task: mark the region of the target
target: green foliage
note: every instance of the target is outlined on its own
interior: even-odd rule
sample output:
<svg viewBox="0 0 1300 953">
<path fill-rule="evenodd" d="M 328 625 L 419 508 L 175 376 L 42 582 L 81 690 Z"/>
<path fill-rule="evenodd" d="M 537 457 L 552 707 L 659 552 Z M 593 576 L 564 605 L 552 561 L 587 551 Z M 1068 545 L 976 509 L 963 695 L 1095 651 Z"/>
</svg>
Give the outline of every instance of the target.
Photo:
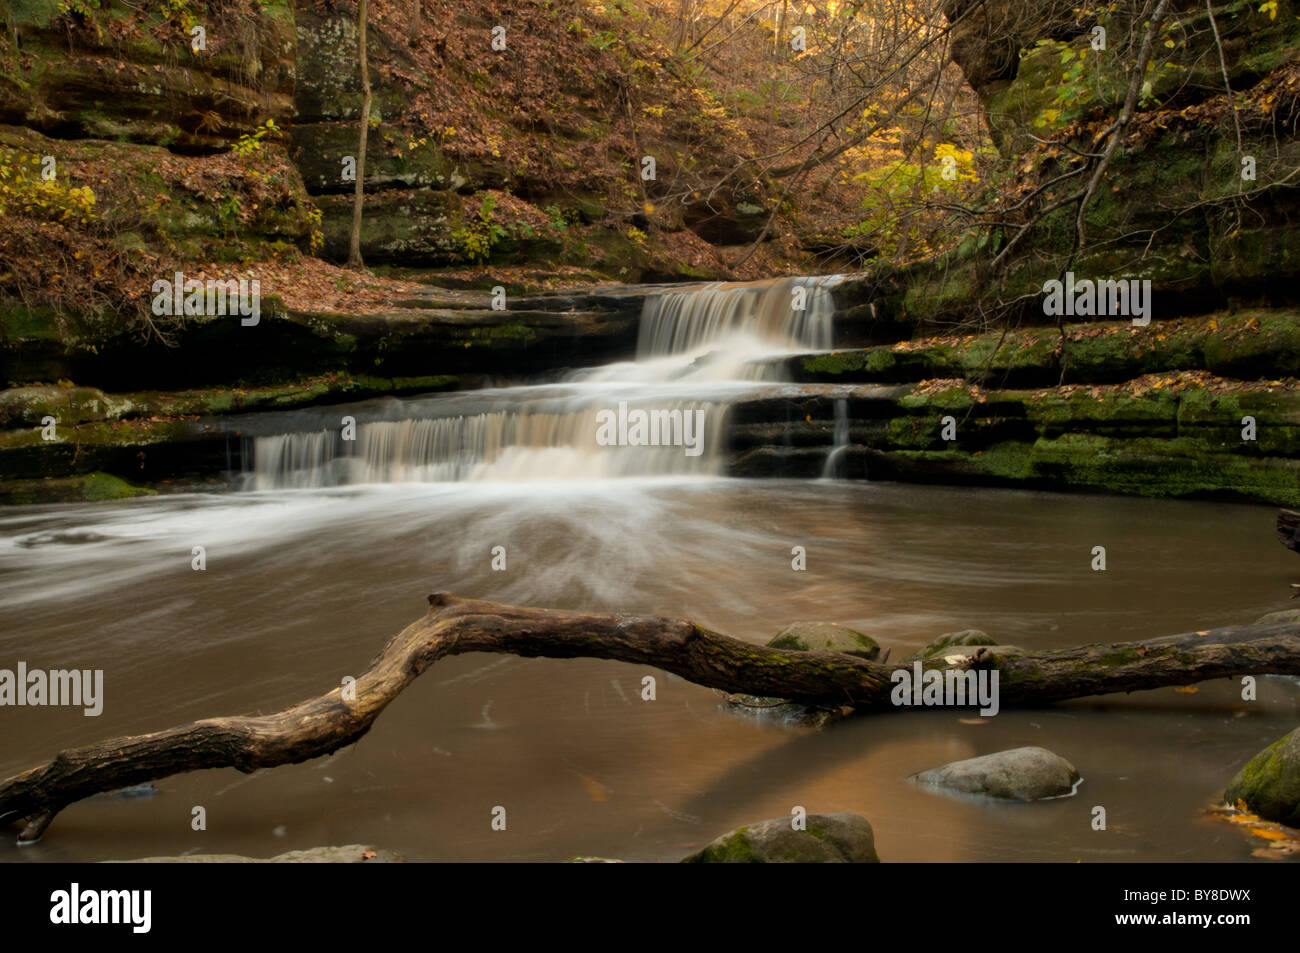
<svg viewBox="0 0 1300 953">
<path fill-rule="evenodd" d="M 923 163 L 904 158 L 882 163 L 854 177 L 852 181 L 864 187 L 863 207 L 868 211 L 864 220 L 844 229 L 843 238 L 848 241 L 863 238 L 869 239 L 875 247 L 875 258 L 892 258 L 905 253 L 909 258 L 931 253 L 932 225 L 925 216 L 917 214 L 924 202 L 956 197 L 971 184 L 980 181 L 974 169 L 974 153 L 944 142 L 936 147 L 932 157 Z"/>
<path fill-rule="evenodd" d="M 84 18 L 90 18 L 94 12 L 100 8 L 99 0 L 59 0 L 58 13 L 63 16 L 74 15 Z"/>
<path fill-rule="evenodd" d="M 581 220 L 580 212 L 575 209 L 563 209 L 553 204 L 546 207 L 545 212 L 549 218 L 551 227 L 559 232 L 565 232 L 571 226 L 580 224 Z"/>
<path fill-rule="evenodd" d="M 310 229 L 309 246 L 312 254 L 316 254 L 324 244 L 324 236 L 322 226 L 323 213 L 319 208 L 313 207 L 307 211 L 307 218 Z"/>
<path fill-rule="evenodd" d="M 261 151 L 262 141 L 266 136 L 279 131 L 273 119 L 268 119 L 256 129 L 254 133 L 242 135 L 238 141 L 231 147 L 231 151 L 242 157 L 249 157 Z"/>
<path fill-rule="evenodd" d="M 73 187 L 60 183 L 57 179 L 47 180 L 42 177 L 42 163 L 40 157 L 21 153 L 9 147 L 0 147 L 0 215 L 28 215 L 42 219 L 64 223 L 79 221 L 84 224 L 94 215 L 95 195 L 89 186 Z"/>
<path fill-rule="evenodd" d="M 177 19 L 187 32 L 193 27 L 199 24 L 199 20 L 195 15 L 188 0 L 163 0 L 161 5 L 163 16 L 168 19 Z"/>
<path fill-rule="evenodd" d="M 462 257 L 471 262 L 484 262 L 489 259 L 494 248 L 500 244 L 508 235 L 508 231 L 494 221 L 496 197 L 485 193 L 475 219 L 452 232 L 452 238 L 460 247 Z"/>
<path fill-rule="evenodd" d="M 1051 100 L 1040 109 L 1033 121 L 1033 126 L 1040 129 L 1063 125 L 1093 117 L 1097 110 L 1111 108 L 1124 100 L 1130 80 L 1122 59 L 1106 52 L 1093 51 L 1088 38 L 1082 38 L 1076 48 L 1067 42 L 1044 38 L 1022 53 L 1022 68 L 1025 76 L 1042 89 L 1054 91 Z M 1160 87 L 1167 88 L 1180 72 L 1186 74 L 1186 68 L 1178 63 L 1155 55 L 1147 64 L 1147 72 L 1140 91 L 1139 108 L 1147 108 L 1160 100 Z M 1156 46 L 1157 54 L 1174 52 L 1179 44 L 1166 35 L 1162 43 Z M 1162 36 L 1175 27 L 1168 22 L 1162 29 Z"/>
</svg>

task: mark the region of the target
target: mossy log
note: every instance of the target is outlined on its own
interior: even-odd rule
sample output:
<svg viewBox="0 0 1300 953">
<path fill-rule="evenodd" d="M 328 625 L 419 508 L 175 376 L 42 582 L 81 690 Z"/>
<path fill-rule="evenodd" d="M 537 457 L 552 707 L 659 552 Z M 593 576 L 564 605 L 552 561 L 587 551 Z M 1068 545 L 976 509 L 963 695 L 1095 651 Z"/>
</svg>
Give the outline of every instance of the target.
<svg viewBox="0 0 1300 953">
<path fill-rule="evenodd" d="M 419 675 L 442 657 L 475 652 L 507 653 L 527 657 L 612 659 L 663 669 L 706 687 L 879 712 L 891 710 L 892 667 L 841 653 L 770 648 L 716 633 L 684 619 L 593 614 L 512 606 L 439 593 L 429 596 L 430 611 L 390 640 L 346 694 L 342 687 L 270 715 L 220 717 L 62 751 L 52 760 L 0 782 L 0 819 L 22 825 L 19 841 L 35 841 L 63 808 L 85 797 L 199 769 L 233 767 L 245 773 L 326 755 L 362 738 L 386 706 Z M 1300 674 L 1300 622 L 1226 627 L 1129 643 L 1098 644 L 1000 657 L 983 645 L 919 663 L 927 670 L 997 668 L 1001 706 L 1035 706 L 1088 695 L 1149 689 L 1246 674 Z"/>
</svg>

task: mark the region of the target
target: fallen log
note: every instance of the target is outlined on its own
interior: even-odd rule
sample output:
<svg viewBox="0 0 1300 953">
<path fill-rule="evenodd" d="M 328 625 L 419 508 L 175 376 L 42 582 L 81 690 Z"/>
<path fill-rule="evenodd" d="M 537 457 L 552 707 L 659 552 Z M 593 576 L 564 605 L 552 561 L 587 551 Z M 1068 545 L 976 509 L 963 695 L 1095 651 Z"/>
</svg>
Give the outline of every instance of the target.
<svg viewBox="0 0 1300 953">
<path fill-rule="evenodd" d="M 891 711 L 892 667 L 845 654 L 769 648 L 722 635 L 686 620 L 597 614 L 519 607 L 440 594 L 429 595 L 429 613 L 392 638 L 353 685 L 354 699 L 340 687 L 274 714 L 209 718 L 157 732 L 120 738 L 59 752 L 54 759 L 0 782 L 0 820 L 21 824 L 20 842 L 36 841 L 63 808 L 85 797 L 199 769 L 233 767 L 245 773 L 326 755 L 360 739 L 387 705 L 422 672 L 443 657 L 474 652 L 508 653 L 526 657 L 611 659 L 650 666 L 718 690 L 776 696 L 814 705 L 847 705 L 863 711 Z M 1300 622 L 1226 627 L 1135 642 L 1087 645 L 999 658 L 984 647 L 954 647 L 954 654 L 921 662 L 925 670 L 997 669 L 1001 707 L 1041 705 L 1083 696 L 1150 689 L 1245 674 L 1300 674 Z"/>
</svg>

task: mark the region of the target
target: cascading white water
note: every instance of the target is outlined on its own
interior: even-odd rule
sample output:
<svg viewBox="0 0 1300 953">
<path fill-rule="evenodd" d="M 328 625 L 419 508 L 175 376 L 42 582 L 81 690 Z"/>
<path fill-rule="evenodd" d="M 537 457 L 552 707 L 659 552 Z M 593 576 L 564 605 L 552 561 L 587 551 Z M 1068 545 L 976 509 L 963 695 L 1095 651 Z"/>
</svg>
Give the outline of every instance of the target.
<svg viewBox="0 0 1300 953">
<path fill-rule="evenodd" d="M 685 353 L 736 335 L 747 335 L 772 351 L 772 345 L 798 346 L 803 350 L 822 350 L 831 348 L 833 305 L 829 289 L 834 279 L 818 278 L 785 278 L 750 285 L 714 283 L 700 288 L 647 297 L 643 310 L 638 343 L 638 358 Z"/>
<path fill-rule="evenodd" d="M 698 287 L 648 296 L 643 304 L 636 360 L 578 372 L 571 379 L 590 382 L 640 380 L 648 382 L 688 381 L 703 382 L 775 380 L 778 374 L 776 360 L 789 353 L 827 350 L 832 346 L 834 306 L 830 291 L 841 276 L 783 278 L 753 283 L 714 283 Z"/>
<path fill-rule="evenodd" d="M 834 401 L 834 414 L 833 443 L 825 461 L 821 479 L 834 479 L 839 473 L 839 457 L 843 455 L 849 444 L 850 428 L 847 399 L 839 398 Z"/>
<path fill-rule="evenodd" d="M 636 360 L 573 373 L 566 382 L 548 387 L 520 387 L 477 393 L 483 412 L 457 412 L 453 397 L 434 402 L 427 417 L 357 421 L 355 440 L 343 440 L 341 427 L 254 437 L 245 464 L 246 486 L 255 489 L 298 488 L 370 483 L 603 479 L 629 476 L 718 475 L 726 463 L 722 442 L 729 402 L 745 382 L 776 379 L 777 358 L 789 353 L 828 349 L 832 343 L 832 278 L 784 278 L 761 283 L 716 284 L 648 296 L 644 303 Z M 638 431 L 636 417 L 641 411 L 655 420 Z M 681 422 L 698 423 L 698 433 L 683 432 Z M 602 432 L 601 421 L 615 418 L 618 423 Z M 684 446 L 685 438 L 694 438 L 695 447 Z"/>
<path fill-rule="evenodd" d="M 617 415 L 618 405 L 586 398 L 588 406 L 559 413 L 527 409 L 458 416 L 359 423 L 356 441 L 345 441 L 338 429 L 304 433 L 289 433 L 255 438 L 249 484 L 252 489 L 299 488 L 372 483 L 604 479 L 628 476 L 715 475 L 723 458 L 715 449 L 722 437 L 726 405 L 699 401 L 645 402 L 645 409 L 679 411 L 678 419 L 703 411 L 701 430 L 690 435 L 702 452 L 690 456 L 688 445 L 650 444 L 660 433 L 646 433 L 647 445 L 601 446 L 595 438 L 599 429 L 598 412 L 605 410 Z"/>
</svg>

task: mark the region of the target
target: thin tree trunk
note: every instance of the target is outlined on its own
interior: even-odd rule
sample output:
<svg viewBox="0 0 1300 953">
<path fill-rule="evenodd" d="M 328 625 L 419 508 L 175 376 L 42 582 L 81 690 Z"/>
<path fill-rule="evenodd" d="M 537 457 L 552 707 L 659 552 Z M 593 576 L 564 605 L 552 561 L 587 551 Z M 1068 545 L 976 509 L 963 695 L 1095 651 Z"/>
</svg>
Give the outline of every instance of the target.
<svg viewBox="0 0 1300 953">
<path fill-rule="evenodd" d="M 1085 230 L 1086 226 L 1085 217 L 1088 206 L 1104 176 L 1114 153 L 1137 107 L 1146 72 L 1162 22 L 1169 4 L 1169 0 L 1159 0 L 1145 31 L 1134 70 L 1119 117 L 1113 125 L 1110 137 L 1093 173 L 1082 194 L 1076 216 L 1076 232 L 1074 249 L 1071 260 L 1083 249 L 1086 241 Z"/>
<path fill-rule="evenodd" d="M 360 248 L 367 142 L 371 101 L 371 92 L 368 70 L 367 43 L 367 0 L 359 0 L 358 29 L 359 62 L 363 94 L 363 101 L 360 119 L 359 148 L 357 157 L 353 215 L 350 239 L 348 266 L 359 269 L 364 267 Z"/>
<path fill-rule="evenodd" d="M 507 653 L 527 657 L 612 659 L 670 672 L 712 688 L 878 712 L 897 711 L 891 700 L 893 667 L 834 652 L 774 649 L 722 635 L 682 619 L 592 614 L 512 606 L 440 594 L 429 595 L 430 611 L 390 640 L 345 698 L 342 687 L 270 715 L 209 718 L 154 733 L 120 738 L 60 752 L 54 759 L 0 782 L 0 818 L 25 824 L 19 840 L 36 840 L 62 808 L 88 796 L 199 769 L 231 767 L 247 772 L 321 757 L 359 740 L 391 701 L 420 674 L 443 657 L 473 652 Z M 1127 643 L 1097 644 L 999 658 L 984 647 L 955 648 L 950 656 L 923 661 L 924 670 L 997 669 L 1000 707 L 1041 705 L 1088 695 L 1143 690 L 1248 674 L 1300 674 L 1300 622 L 1229 627 Z"/>
<path fill-rule="evenodd" d="M 777 105 L 778 67 L 782 34 L 786 19 L 788 0 L 783 0 L 782 6 L 774 25 L 774 37 L 770 71 L 771 93 L 769 124 L 769 130 L 775 126 Z"/>
</svg>

